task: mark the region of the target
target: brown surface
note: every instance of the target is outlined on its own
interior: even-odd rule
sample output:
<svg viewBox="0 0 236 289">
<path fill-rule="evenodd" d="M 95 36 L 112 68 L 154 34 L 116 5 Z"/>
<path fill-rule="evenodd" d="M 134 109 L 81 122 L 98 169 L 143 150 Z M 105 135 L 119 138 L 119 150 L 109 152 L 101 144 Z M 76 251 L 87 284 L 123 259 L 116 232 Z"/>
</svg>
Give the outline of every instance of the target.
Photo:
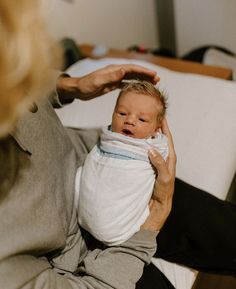
<svg viewBox="0 0 236 289">
<path fill-rule="evenodd" d="M 109 49 L 109 50 L 104 57 L 108 57 L 127 58 L 131 59 L 144 60 L 151 63 L 162 66 L 175 71 L 189 73 L 193 73 L 206 75 L 224 79 L 228 80 L 232 80 L 232 70 L 227 68 L 205 65 L 199 63 L 169 58 L 167 57 L 155 56 L 151 54 L 145 54 L 115 49 Z M 80 45 L 80 49 L 83 54 L 88 57 L 96 58 L 92 56 L 92 51 L 94 46 L 85 44 Z"/>
<path fill-rule="evenodd" d="M 192 288 L 193 289 L 236 289 L 236 279 L 235 277 L 227 276 L 213 275 L 211 274 L 199 273 L 195 282 Z"/>
</svg>

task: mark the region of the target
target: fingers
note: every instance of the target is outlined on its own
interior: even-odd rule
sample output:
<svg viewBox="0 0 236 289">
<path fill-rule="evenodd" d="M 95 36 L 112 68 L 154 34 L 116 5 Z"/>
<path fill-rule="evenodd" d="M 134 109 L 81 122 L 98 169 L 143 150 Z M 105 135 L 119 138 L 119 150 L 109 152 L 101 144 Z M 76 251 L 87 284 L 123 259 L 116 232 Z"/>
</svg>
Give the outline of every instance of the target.
<svg viewBox="0 0 236 289">
<path fill-rule="evenodd" d="M 101 74 L 103 78 L 104 82 L 108 83 L 110 82 L 117 83 L 119 82 L 123 79 L 137 79 L 137 78 L 150 81 L 154 84 L 156 84 L 160 79 L 157 75 L 156 71 L 153 71 L 144 67 L 138 65 L 132 64 L 124 64 L 122 65 L 111 65 L 107 66 L 103 69 L 100 70 Z"/>
<path fill-rule="evenodd" d="M 173 139 L 170 131 L 168 125 L 167 121 L 164 117 L 162 124 L 162 132 L 167 136 L 168 140 L 169 149 L 169 153 L 166 163 L 160 154 L 156 151 L 151 149 L 148 153 L 151 162 L 156 169 L 158 173 L 159 181 L 165 182 L 169 182 L 171 177 L 173 179 L 175 178 L 176 168 L 176 155 L 175 153 Z"/>
<path fill-rule="evenodd" d="M 166 118 L 163 118 L 162 123 L 162 132 L 167 136 L 171 152 L 171 154 L 174 150 L 174 144 L 172 135 L 169 129 L 169 128 Z"/>
<path fill-rule="evenodd" d="M 125 79 L 139 78 L 145 80 L 151 81 L 154 84 L 156 84 L 160 79 L 157 75 L 156 71 L 153 71 L 141 66 L 133 64 L 132 65 L 126 64 L 128 65 L 124 65 L 123 68 L 125 71 Z"/>
<path fill-rule="evenodd" d="M 112 72 L 108 72 L 104 78 L 105 82 L 108 83 L 117 83 L 121 81 L 125 76 L 125 70 L 121 67 L 116 67 L 118 68 L 113 68 L 113 71 Z"/>
<path fill-rule="evenodd" d="M 176 154 L 175 152 L 173 138 L 168 126 L 168 124 L 166 118 L 164 118 L 162 122 L 162 132 L 167 136 L 168 140 L 169 150 L 169 154 L 167 160 L 168 165 L 170 173 L 175 175 L 176 165 Z"/>
</svg>

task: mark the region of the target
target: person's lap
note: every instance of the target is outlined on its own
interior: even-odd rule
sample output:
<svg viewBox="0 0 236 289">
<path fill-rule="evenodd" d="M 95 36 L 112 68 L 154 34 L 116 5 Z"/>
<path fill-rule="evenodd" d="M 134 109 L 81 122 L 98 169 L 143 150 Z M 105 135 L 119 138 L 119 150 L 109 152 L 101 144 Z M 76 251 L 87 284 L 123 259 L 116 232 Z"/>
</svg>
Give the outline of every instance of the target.
<svg viewBox="0 0 236 289">
<path fill-rule="evenodd" d="M 150 265 L 144 267 L 144 271 L 142 276 L 136 285 L 136 289 L 159 289 L 157 288 L 164 289 L 174 289 L 174 287 L 171 283 L 160 270 L 151 263 Z"/>
</svg>

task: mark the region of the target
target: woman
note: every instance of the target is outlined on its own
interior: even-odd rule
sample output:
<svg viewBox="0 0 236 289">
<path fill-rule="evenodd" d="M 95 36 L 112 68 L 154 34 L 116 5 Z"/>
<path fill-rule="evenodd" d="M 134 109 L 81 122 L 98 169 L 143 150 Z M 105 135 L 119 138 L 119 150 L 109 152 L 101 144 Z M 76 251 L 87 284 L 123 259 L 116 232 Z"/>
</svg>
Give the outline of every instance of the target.
<svg viewBox="0 0 236 289">
<path fill-rule="evenodd" d="M 59 121 L 53 109 L 71 101 L 76 97 L 84 100 L 96 97 L 119 86 L 122 79 L 134 75 L 147 78 L 155 84 L 158 80 L 156 73 L 136 65 L 109 66 L 81 78 L 60 77 L 50 72 L 58 57 L 57 49 L 45 30 L 43 22 L 41 0 L 0 0 L 1 32 L 2 40 L 0 50 L 1 93 L 0 102 L 0 170 L 0 235 L 0 285 L 5 288 L 132 288 L 141 276 L 144 265 L 149 263 L 156 249 L 156 235 L 164 223 L 171 209 L 175 170 L 175 156 L 172 139 L 166 122 L 163 123 L 163 129 L 170 141 L 170 156 L 167 165 L 157 152 L 150 152 L 150 159 L 160 174 L 155 184 L 159 200 L 152 200 L 150 204 L 150 215 L 139 232 L 121 246 L 106 248 L 92 241 L 93 251 L 91 245 L 91 238 L 78 227 L 75 209 L 73 203 L 75 170 L 83 160 L 86 154 L 96 141 L 96 132 L 66 130 Z M 52 88 L 53 82 L 57 90 L 48 97 L 41 98 Z"/>
<path fill-rule="evenodd" d="M 75 171 L 97 139 L 96 131 L 66 130 L 56 116 L 52 106 L 59 107 L 78 98 L 86 100 L 100 95 L 119 86 L 120 81 L 133 75 L 150 79 L 155 84 L 158 80 L 157 74 L 144 68 L 132 65 L 110 66 L 80 78 L 59 77 L 50 71 L 57 61 L 58 53 L 46 32 L 44 27 L 40 0 L 0 0 L 0 26 L 2 39 L 0 46 L 0 82 L 1 86 L 0 103 L 0 232 L 0 285 L 4 288 L 133 288 L 142 274 L 144 264 L 148 264 L 156 250 L 156 235 L 158 247 L 157 255 L 171 261 L 178 262 L 198 269 L 221 273 L 236 274 L 236 211 L 235 206 L 217 199 L 182 182 L 177 179 L 172 211 L 172 198 L 174 187 L 176 157 L 170 132 L 166 120 L 161 127 L 167 136 L 170 144 L 170 155 L 166 164 L 156 151 L 148 155 L 158 173 L 154 190 L 158 198 L 150 202 L 150 214 L 140 231 L 122 245 L 108 248 L 94 242 L 86 232 L 82 232 L 78 226 L 73 201 Z M 145 267 L 144 274 L 138 283 L 137 288 L 173 288 L 169 281 L 154 267 L 150 265 Z M 48 97 L 44 97 L 53 85 L 58 89 Z"/>
</svg>

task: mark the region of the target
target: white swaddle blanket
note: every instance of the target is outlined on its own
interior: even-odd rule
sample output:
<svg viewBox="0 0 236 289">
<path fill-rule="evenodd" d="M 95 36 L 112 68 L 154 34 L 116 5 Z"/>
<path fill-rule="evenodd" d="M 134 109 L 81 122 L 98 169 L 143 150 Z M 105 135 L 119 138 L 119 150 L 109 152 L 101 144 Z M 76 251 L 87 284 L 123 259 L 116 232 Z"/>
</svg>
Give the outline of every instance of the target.
<svg viewBox="0 0 236 289">
<path fill-rule="evenodd" d="M 87 157 L 82 170 L 80 181 L 76 180 L 77 186 L 76 191 L 79 191 L 79 202 L 78 206 L 79 220 L 80 225 L 89 232 L 97 239 L 108 245 L 116 245 L 125 241 L 138 231 L 146 219 L 149 213 L 148 205 L 153 189 L 155 178 L 155 173 L 148 158 L 147 152 L 151 147 L 160 152 L 165 160 L 168 155 L 168 145 L 167 138 L 159 132 L 155 138 L 143 139 L 136 139 L 112 132 L 108 129 L 104 128 L 100 137 L 100 140 Z"/>
</svg>

